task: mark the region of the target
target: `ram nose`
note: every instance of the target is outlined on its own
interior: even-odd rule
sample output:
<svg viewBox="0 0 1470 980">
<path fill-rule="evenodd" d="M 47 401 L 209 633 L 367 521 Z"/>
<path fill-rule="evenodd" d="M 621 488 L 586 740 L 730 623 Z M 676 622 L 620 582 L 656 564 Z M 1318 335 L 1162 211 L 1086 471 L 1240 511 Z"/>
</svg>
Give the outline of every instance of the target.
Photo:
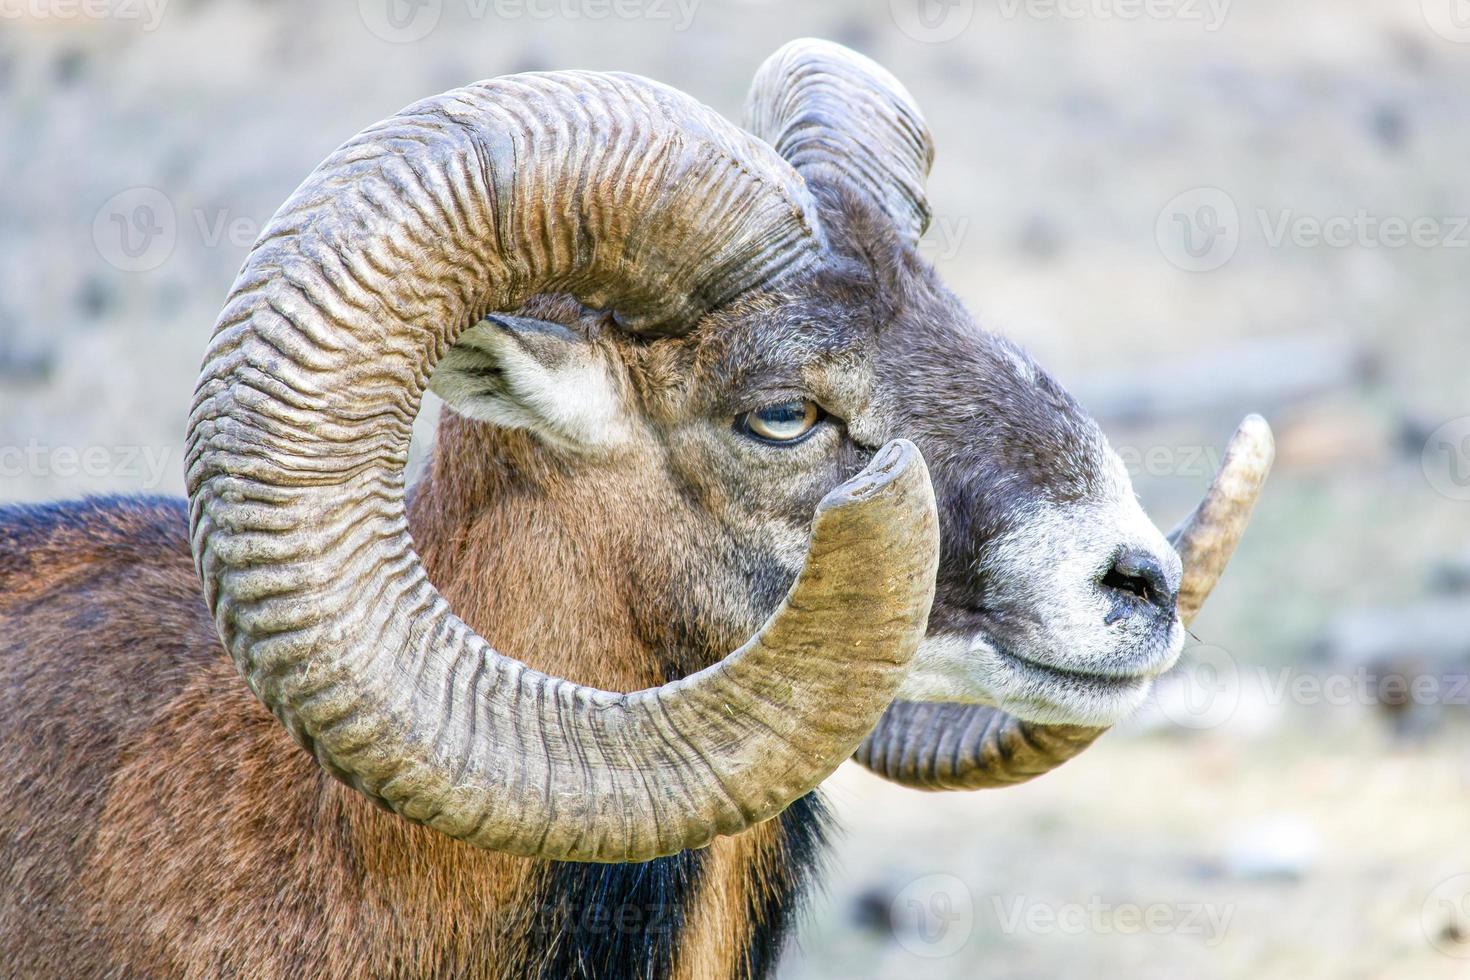
<svg viewBox="0 0 1470 980">
<path fill-rule="evenodd" d="M 1124 617 L 1140 615 L 1171 620 L 1175 617 L 1181 574 L 1180 560 L 1171 551 L 1162 555 L 1143 547 L 1132 545 L 1121 548 L 1111 565 L 1099 580 L 1099 587 L 1113 600 L 1106 621 L 1111 624 Z"/>
</svg>

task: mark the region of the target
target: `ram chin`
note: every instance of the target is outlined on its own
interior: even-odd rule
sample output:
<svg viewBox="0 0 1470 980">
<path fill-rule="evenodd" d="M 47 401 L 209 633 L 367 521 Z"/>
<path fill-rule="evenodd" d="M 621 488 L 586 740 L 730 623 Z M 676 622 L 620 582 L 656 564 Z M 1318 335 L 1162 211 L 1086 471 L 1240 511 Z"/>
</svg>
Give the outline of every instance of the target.
<svg viewBox="0 0 1470 980">
<path fill-rule="evenodd" d="M 930 636 L 920 647 L 898 695 L 901 700 L 954 702 L 991 705 L 1024 721 L 1041 724 L 1108 727 L 1126 718 L 1146 701 L 1155 679 L 1174 666 L 1182 648 L 1184 631 L 1176 622 L 1162 642 L 1126 658 L 1129 665 L 1109 674 L 1071 670 L 1010 650 L 985 634 Z"/>
</svg>

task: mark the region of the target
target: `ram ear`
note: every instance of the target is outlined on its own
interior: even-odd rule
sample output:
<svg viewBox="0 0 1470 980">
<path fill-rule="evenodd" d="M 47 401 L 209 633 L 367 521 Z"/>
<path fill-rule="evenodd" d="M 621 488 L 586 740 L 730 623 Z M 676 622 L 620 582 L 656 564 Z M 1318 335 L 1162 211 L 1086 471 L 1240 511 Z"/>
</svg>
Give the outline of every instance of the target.
<svg viewBox="0 0 1470 980">
<path fill-rule="evenodd" d="M 626 389 L 605 348 L 552 321 L 496 314 L 465 330 L 435 368 L 428 387 L 461 415 L 503 427 L 528 429 L 555 446 L 578 451 L 613 449 L 628 438 L 630 429 Z"/>
</svg>

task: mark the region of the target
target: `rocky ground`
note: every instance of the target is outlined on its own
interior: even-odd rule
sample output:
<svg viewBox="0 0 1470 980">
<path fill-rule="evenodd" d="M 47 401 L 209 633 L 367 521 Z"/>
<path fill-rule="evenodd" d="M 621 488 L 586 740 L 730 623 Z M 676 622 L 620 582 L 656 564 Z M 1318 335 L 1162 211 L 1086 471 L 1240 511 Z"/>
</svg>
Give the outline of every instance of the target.
<svg viewBox="0 0 1470 980">
<path fill-rule="evenodd" d="M 857 46 L 890 67 L 919 97 L 938 141 L 928 253 L 983 321 L 1023 342 L 1099 415 L 1161 525 L 1178 519 L 1207 480 L 1211 461 L 1241 413 L 1262 410 L 1278 429 L 1281 463 L 1229 579 L 1193 629 L 1200 643 L 1150 712 L 1067 768 L 1029 787 L 957 798 L 904 793 L 857 772 L 839 774 L 829 792 L 848 831 L 834 854 L 830 886 L 784 966 L 785 976 L 1445 977 L 1462 975 L 1470 945 L 1466 691 L 1470 636 L 1470 227 L 1470 25 L 1452 0 L 870 0 L 738 3 L 730 0 L 377 0 L 305 7 L 265 1 L 112 0 L 101 8 L 55 3 L 5 4 L 0 48 L 0 502 L 106 491 L 181 492 L 181 436 L 196 361 L 223 294 L 258 229 L 304 174 L 341 139 L 418 97 L 478 78 L 534 67 L 622 68 L 661 78 L 736 116 L 748 77 L 766 53 L 793 36 L 818 33 Z M 1430 678 L 1421 698 L 1384 696 L 1378 677 Z"/>
</svg>

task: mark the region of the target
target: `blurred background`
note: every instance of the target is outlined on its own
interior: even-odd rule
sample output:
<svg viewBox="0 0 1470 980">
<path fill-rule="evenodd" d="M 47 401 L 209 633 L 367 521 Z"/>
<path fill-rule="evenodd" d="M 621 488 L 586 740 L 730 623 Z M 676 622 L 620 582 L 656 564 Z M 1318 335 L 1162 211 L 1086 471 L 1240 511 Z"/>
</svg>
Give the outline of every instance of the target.
<svg viewBox="0 0 1470 980">
<path fill-rule="evenodd" d="M 0 503 L 115 491 L 182 493 L 182 435 L 197 359 L 235 271 L 264 222 L 312 167 L 344 138 L 415 99 L 480 78 L 527 69 L 578 67 L 635 71 L 674 84 L 737 119 L 747 81 L 764 56 L 796 35 L 826 35 L 888 66 L 918 97 L 937 141 L 926 252 L 983 323 L 1024 343 L 1102 421 L 1155 520 L 1170 527 L 1198 497 L 1235 422 L 1249 410 L 1266 414 L 1279 436 L 1278 468 L 1228 577 L 1192 629 L 1197 640 L 1145 710 L 1074 763 L 1026 787 L 966 795 L 914 794 L 844 768 L 827 790 L 845 830 L 831 856 L 827 885 L 783 963 L 782 977 L 1450 977 L 1470 975 L 1470 98 L 1470 2 L 1446 0 L 370 0 L 305 5 L 269 0 L 0 0 Z"/>
</svg>

